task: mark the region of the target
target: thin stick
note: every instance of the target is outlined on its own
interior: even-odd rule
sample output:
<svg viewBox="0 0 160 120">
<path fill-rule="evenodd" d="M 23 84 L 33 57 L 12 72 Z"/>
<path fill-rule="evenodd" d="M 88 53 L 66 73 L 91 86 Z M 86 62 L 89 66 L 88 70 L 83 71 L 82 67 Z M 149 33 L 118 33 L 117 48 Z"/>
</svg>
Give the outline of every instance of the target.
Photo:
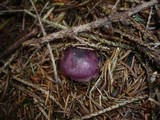
<svg viewBox="0 0 160 120">
<path fill-rule="evenodd" d="M 103 1 L 101 0 L 97 2 L 89 11 L 84 17 L 85 18 L 89 17 L 88 16 L 91 12 L 93 10 Z"/>
<path fill-rule="evenodd" d="M 121 0 L 117 0 L 115 4 L 112 8 L 112 13 L 116 12 L 118 4 L 119 4 Z"/>
<path fill-rule="evenodd" d="M 10 64 L 17 56 L 17 55 L 16 51 L 7 61 L 8 62 L 4 62 L 6 63 L 1 67 L 0 68 L 0 74 L 3 73 L 7 74 L 7 72 L 5 70 Z"/>
<path fill-rule="evenodd" d="M 54 75 L 56 83 L 59 83 L 60 81 L 59 77 L 58 76 L 56 66 L 55 59 L 53 55 L 51 47 L 49 43 L 47 43 L 47 47 L 49 51 L 52 63 L 54 72 Z"/>
<path fill-rule="evenodd" d="M 151 19 L 153 11 L 153 7 L 150 8 L 150 13 L 149 14 L 147 23 L 146 28 L 147 29 L 149 29 L 149 26 Z"/>
<path fill-rule="evenodd" d="M 53 67 L 55 80 L 57 83 L 60 82 L 58 76 L 56 66 L 55 60 L 53 55 L 51 47 L 48 41 L 47 46 L 47 47 L 49 51 L 52 63 Z M 31 3 L 36 13 L 37 18 L 39 23 L 44 37 L 46 36 L 46 33 L 44 28 L 40 17 L 33 2 L 34 1 L 30 0 Z"/>
<path fill-rule="evenodd" d="M 123 106 L 127 104 L 128 104 L 138 101 L 145 99 L 149 98 L 148 97 L 148 95 L 143 95 L 145 96 L 141 96 L 134 98 L 133 98 L 129 100 L 123 101 L 123 102 L 112 106 L 104 109 L 90 114 L 82 117 L 83 118 L 79 118 L 82 120 L 91 118 L 99 115 L 104 113 L 108 111 L 110 111 Z"/>
<path fill-rule="evenodd" d="M 39 15 L 34 4 L 32 0 L 30 0 L 30 2 L 32 5 L 34 9 L 34 10 L 36 13 L 37 18 L 41 28 L 43 35 L 44 37 L 46 34 L 46 32 L 45 31 L 42 23 Z"/>
<path fill-rule="evenodd" d="M 32 12 L 25 9 L 24 10 L 20 9 L 16 10 L 8 9 L 10 10 L 4 10 L 0 11 L 0 14 L 11 13 L 24 12 L 32 17 L 36 18 L 36 15 L 32 13 Z M 47 20 L 45 17 L 41 19 L 42 22 L 43 20 L 43 22 L 48 24 L 54 27 L 61 29 L 66 29 L 66 27 L 55 22 L 54 22 Z"/>
<path fill-rule="evenodd" d="M 66 29 L 66 27 L 62 25 L 55 22 L 50 21 L 44 18 L 40 18 L 42 22 L 43 21 L 45 23 L 46 23 L 54 27 L 61 29 Z M 32 17 L 36 18 L 36 15 L 27 10 L 25 10 L 23 11 Z M 45 16 L 44 15 L 44 17 L 45 17 Z"/>
</svg>

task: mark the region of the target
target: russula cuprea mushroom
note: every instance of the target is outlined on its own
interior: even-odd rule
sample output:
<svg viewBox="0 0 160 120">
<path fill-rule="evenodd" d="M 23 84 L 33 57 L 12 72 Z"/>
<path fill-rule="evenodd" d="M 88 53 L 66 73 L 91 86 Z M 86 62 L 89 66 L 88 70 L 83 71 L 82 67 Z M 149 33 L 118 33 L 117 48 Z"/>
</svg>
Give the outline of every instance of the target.
<svg viewBox="0 0 160 120">
<path fill-rule="evenodd" d="M 72 80 L 80 82 L 85 82 L 89 81 L 93 78 L 94 78 L 98 75 L 99 71 L 99 59 L 95 52 L 87 49 L 83 49 L 75 47 L 69 47 L 63 51 L 59 61 L 59 64 L 60 70 L 63 74 L 63 75 Z"/>
</svg>

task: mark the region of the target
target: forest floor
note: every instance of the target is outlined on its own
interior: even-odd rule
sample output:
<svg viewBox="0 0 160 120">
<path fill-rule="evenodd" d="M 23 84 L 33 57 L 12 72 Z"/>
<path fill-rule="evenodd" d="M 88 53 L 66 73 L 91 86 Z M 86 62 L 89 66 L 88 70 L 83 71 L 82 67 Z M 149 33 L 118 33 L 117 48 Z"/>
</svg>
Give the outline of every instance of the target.
<svg viewBox="0 0 160 120">
<path fill-rule="evenodd" d="M 3 0 L 0 4 L 0 120 L 79 120 L 87 119 L 102 120 L 159 120 L 160 116 L 160 5 L 158 0 L 49 0 Z M 98 54 L 100 71 L 99 76 L 86 83 L 81 83 L 73 81 L 65 77 L 59 70 L 59 59 L 63 50 L 72 46 L 91 50 Z"/>
</svg>

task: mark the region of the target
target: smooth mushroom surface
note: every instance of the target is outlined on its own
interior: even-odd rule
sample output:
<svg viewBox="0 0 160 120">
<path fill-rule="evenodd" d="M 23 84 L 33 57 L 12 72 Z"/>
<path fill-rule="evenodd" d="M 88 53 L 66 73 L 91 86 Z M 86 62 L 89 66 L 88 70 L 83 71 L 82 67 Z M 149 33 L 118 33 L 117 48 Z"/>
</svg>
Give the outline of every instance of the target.
<svg viewBox="0 0 160 120">
<path fill-rule="evenodd" d="M 87 49 L 83 49 L 74 47 L 70 47 L 70 48 L 65 49 L 62 54 L 60 58 L 59 64 L 60 68 L 60 70 L 64 75 L 72 80 L 80 82 L 85 82 L 89 81 L 93 78 L 94 78 L 98 75 L 99 71 L 99 61 L 98 57 L 95 52 Z"/>
</svg>

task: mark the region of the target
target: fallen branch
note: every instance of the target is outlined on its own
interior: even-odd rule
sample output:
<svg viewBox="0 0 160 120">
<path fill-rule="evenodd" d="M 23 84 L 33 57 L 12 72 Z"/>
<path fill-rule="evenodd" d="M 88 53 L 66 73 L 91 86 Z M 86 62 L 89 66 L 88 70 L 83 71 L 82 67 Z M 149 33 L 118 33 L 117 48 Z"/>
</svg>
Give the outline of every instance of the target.
<svg viewBox="0 0 160 120">
<path fill-rule="evenodd" d="M 152 0 L 152 1 L 144 3 L 136 7 L 132 8 L 128 11 L 123 12 L 121 13 L 117 12 L 112 14 L 107 17 L 100 19 L 97 20 L 90 23 L 85 24 L 83 25 L 77 26 L 64 30 L 62 30 L 58 32 L 49 34 L 41 38 L 33 39 L 27 42 L 25 45 L 31 45 L 42 44 L 48 42 L 50 42 L 56 39 L 62 38 L 70 36 L 74 36 L 81 32 L 88 31 L 92 30 L 90 29 L 98 28 L 103 26 L 107 26 L 114 22 L 120 21 L 124 20 L 129 17 L 136 13 L 137 13 L 145 9 L 155 5 L 158 4 L 158 0 Z"/>
</svg>

